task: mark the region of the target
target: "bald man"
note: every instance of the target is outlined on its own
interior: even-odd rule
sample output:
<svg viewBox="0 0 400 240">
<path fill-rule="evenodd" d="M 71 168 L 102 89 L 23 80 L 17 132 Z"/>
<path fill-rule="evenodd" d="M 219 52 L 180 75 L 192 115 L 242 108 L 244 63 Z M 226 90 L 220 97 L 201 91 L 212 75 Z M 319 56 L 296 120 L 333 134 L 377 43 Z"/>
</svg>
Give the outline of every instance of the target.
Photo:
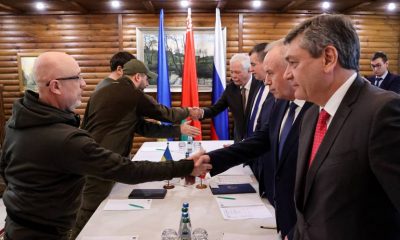
<svg viewBox="0 0 400 240">
<path fill-rule="evenodd" d="M 39 93 L 27 90 L 24 97 L 15 102 L 12 115 L 6 126 L 6 133 L 0 165 L 1 173 L 8 185 L 3 197 L 7 212 L 5 228 L 5 239 L 46 239 L 68 240 L 75 220 L 77 211 L 81 203 L 81 194 L 84 183 L 84 176 L 89 175 L 130 184 L 148 181 L 153 181 L 185 176 L 190 174 L 194 176 L 204 173 L 212 167 L 208 164 L 198 161 L 187 160 L 160 162 L 133 162 L 126 158 L 101 147 L 92 139 L 86 131 L 77 128 L 80 123 L 79 117 L 72 111 L 81 104 L 81 95 L 86 84 L 82 78 L 79 65 L 72 57 L 64 53 L 56 52 L 48 52 L 40 55 L 34 64 L 34 74 Z"/>
</svg>

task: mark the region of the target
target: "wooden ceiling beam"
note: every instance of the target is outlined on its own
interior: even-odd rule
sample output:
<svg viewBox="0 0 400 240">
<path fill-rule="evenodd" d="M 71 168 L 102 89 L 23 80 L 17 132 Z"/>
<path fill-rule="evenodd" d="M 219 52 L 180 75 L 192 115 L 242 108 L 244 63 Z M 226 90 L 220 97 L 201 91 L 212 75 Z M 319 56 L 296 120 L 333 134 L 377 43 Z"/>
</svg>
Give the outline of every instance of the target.
<svg viewBox="0 0 400 240">
<path fill-rule="evenodd" d="M 149 12 L 154 13 L 155 11 L 154 5 L 153 4 L 151 0 L 145 0 L 147 1 L 142 1 L 142 3 Z"/>
<path fill-rule="evenodd" d="M 75 1 L 71 0 L 62 0 L 62 2 L 65 2 L 70 4 L 76 8 L 79 12 L 84 13 L 88 13 L 88 10 L 79 3 Z"/>
<path fill-rule="evenodd" d="M 286 12 L 304 3 L 307 0 L 294 0 L 290 2 L 279 10 L 279 12 Z"/>
<path fill-rule="evenodd" d="M 7 10 L 7 11 L 11 11 L 11 12 L 16 14 L 20 14 L 24 11 L 22 11 L 14 7 L 12 7 L 7 4 L 3 1 L 0 1 L 0 8 Z"/>
<path fill-rule="evenodd" d="M 219 0 L 217 6 L 217 8 L 221 9 L 220 10 L 224 9 L 225 6 L 227 2 L 226 0 Z"/>
<path fill-rule="evenodd" d="M 350 12 L 360 10 L 360 8 L 366 7 L 366 6 L 370 5 L 376 1 L 371 0 L 373 1 L 368 1 L 356 4 L 350 7 L 345 8 L 339 11 L 342 12 Z"/>
</svg>

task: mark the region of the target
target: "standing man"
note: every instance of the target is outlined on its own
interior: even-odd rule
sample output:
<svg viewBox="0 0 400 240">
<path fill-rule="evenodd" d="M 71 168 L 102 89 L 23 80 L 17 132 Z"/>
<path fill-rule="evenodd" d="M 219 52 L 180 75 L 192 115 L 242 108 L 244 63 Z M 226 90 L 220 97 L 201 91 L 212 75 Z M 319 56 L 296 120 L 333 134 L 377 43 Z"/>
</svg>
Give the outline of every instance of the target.
<svg viewBox="0 0 400 240">
<path fill-rule="evenodd" d="M 95 91 L 99 90 L 101 88 L 113 83 L 116 83 L 117 80 L 123 76 L 123 67 L 125 63 L 132 59 L 136 59 L 136 57 L 130 53 L 128 52 L 122 51 L 113 55 L 111 59 L 110 60 L 110 67 L 111 73 L 106 78 L 99 82 L 96 86 Z"/>
<path fill-rule="evenodd" d="M 6 182 L 7 186 L 3 199 L 7 212 L 5 227 L 5 239 L 10 240 L 29 239 L 68 240 L 81 202 L 81 194 L 85 180 L 84 175 L 90 175 L 131 184 L 149 181 L 154 181 L 192 174 L 199 175 L 211 167 L 200 160 L 195 162 L 190 160 L 160 162 L 138 161 L 133 161 L 99 146 L 86 131 L 79 129 L 79 116 L 73 112 L 76 107 L 80 105 L 82 92 L 86 84 L 80 75 L 81 71 L 77 62 L 69 55 L 59 52 L 47 52 L 40 55 L 36 60 L 34 66 L 35 81 L 38 88 L 38 93 L 29 90 L 25 92 L 25 96 L 14 103 L 12 115 L 6 126 L 6 134 L 0 164 L 0 171 Z"/>
<path fill-rule="evenodd" d="M 94 92 L 88 102 L 82 126 L 82 128 L 88 131 L 99 144 L 101 146 L 127 157 L 129 156 L 135 133 L 148 137 L 179 137 L 181 133 L 191 136 L 195 136 L 200 134 L 200 130 L 186 123 L 179 126 L 168 126 L 146 121 L 143 117 L 148 117 L 156 120 L 172 122 L 177 122 L 182 120 L 189 116 L 190 112 L 195 110 L 186 108 L 168 108 L 159 104 L 151 97 L 142 91 L 148 86 L 148 78 L 157 78 L 156 74 L 151 72 L 142 62 L 136 59 L 133 59 L 124 64 L 123 72 L 124 76 L 119 79 L 114 83 L 100 89 Z M 82 205 L 78 213 L 76 225 L 71 236 L 76 237 L 85 225 L 100 204 L 110 193 L 115 182 L 113 181 L 92 176 L 87 176 L 85 186 L 83 192 L 83 200 Z"/>
<path fill-rule="evenodd" d="M 388 239 L 400 239 L 400 97 L 395 93 L 381 90 L 364 81 L 358 73 L 360 52 L 360 44 L 358 36 L 350 18 L 340 15 L 327 15 L 314 16 L 301 23 L 289 32 L 285 39 L 288 49 L 286 56 L 288 64 L 285 74 L 294 87 L 296 98 L 306 100 L 317 104 L 308 110 L 302 121 L 296 179 L 295 196 L 297 219 L 295 239 L 314 240 L 361 239 L 365 240 Z"/>
<path fill-rule="evenodd" d="M 273 95 L 269 90 L 269 86 L 266 82 L 266 73 L 263 65 L 263 61 L 267 53 L 266 48 L 269 44 L 265 43 L 261 43 L 254 46 L 249 53 L 250 59 L 250 71 L 253 75 L 253 78 L 258 80 L 263 83 L 256 94 L 250 115 L 249 122 L 247 128 L 247 133 L 246 137 L 251 137 L 255 131 L 261 129 L 261 126 L 268 123 L 271 116 L 271 114 L 275 101 Z M 249 164 L 255 176 L 259 183 L 259 191 L 260 195 L 267 198 L 273 206 L 274 204 L 273 198 L 274 190 L 274 161 L 268 152 L 256 158 L 257 159 L 250 162 Z"/>
<path fill-rule="evenodd" d="M 299 139 L 300 124 L 305 113 L 311 104 L 304 101 L 295 99 L 294 94 L 294 89 L 284 77 L 284 74 L 287 64 L 284 58 L 285 50 L 282 39 L 268 46 L 268 52 L 264 60 L 264 68 L 267 74 L 266 81 L 270 86 L 270 90 L 278 100 L 272 113 L 274 117 L 270 119 L 269 124 L 264 124 L 260 130 L 255 132 L 253 136 L 231 146 L 227 148 L 213 151 L 199 158 L 207 161 L 211 160 L 213 167 L 210 175 L 216 175 L 236 165 L 249 161 L 249 159 L 269 153 L 273 160 L 273 168 L 272 172 L 274 181 L 275 189 L 273 199 L 276 214 L 277 229 L 281 236 L 291 238 L 293 228 L 296 222 L 296 215 L 294 201 L 294 190 L 297 154 Z M 270 170 L 263 172 L 270 175 Z"/>
<path fill-rule="evenodd" d="M 229 109 L 232 113 L 234 121 L 234 141 L 239 142 L 246 136 L 248 120 L 253 103 L 255 95 L 262 84 L 260 81 L 254 80 L 250 71 L 250 59 L 248 55 L 244 54 L 234 54 L 230 61 L 231 82 L 226 87 L 220 99 L 213 105 L 209 107 L 203 108 L 203 118 L 210 118 L 215 116 L 229 107 Z"/>
<path fill-rule="evenodd" d="M 374 74 L 375 75 L 368 78 L 368 79 L 371 83 L 372 84 L 380 88 L 398 93 L 400 93 L 400 76 L 395 74 L 393 74 L 388 71 L 389 61 L 386 54 L 384 52 L 380 51 L 379 52 L 375 52 L 371 60 L 371 67 Z"/>
</svg>

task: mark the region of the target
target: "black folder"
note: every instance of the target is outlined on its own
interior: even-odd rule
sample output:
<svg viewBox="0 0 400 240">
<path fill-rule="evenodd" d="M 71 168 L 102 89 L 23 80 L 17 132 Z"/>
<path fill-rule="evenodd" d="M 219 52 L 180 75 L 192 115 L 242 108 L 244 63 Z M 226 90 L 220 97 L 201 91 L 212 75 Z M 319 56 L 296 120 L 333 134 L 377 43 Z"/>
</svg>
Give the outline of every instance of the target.
<svg viewBox="0 0 400 240">
<path fill-rule="evenodd" d="M 167 191 L 166 189 L 134 189 L 129 195 L 128 199 L 164 199 L 166 195 Z"/>
<path fill-rule="evenodd" d="M 215 195 L 224 194 L 230 194 L 249 193 L 256 193 L 256 191 L 252 186 L 251 184 L 247 183 L 245 184 L 227 184 L 217 185 L 220 187 L 216 188 L 212 188 L 210 185 L 211 192 Z"/>
</svg>

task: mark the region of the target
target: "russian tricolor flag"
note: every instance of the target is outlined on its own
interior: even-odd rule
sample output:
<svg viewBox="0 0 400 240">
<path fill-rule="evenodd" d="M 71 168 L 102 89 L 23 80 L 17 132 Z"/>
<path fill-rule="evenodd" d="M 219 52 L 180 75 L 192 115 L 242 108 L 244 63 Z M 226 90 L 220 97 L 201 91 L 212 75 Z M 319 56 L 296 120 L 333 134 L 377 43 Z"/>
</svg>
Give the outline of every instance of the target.
<svg viewBox="0 0 400 240">
<path fill-rule="evenodd" d="M 216 10 L 215 35 L 214 54 L 213 81 L 212 86 L 212 104 L 215 104 L 219 99 L 224 91 L 226 87 L 226 69 L 224 49 L 224 44 L 220 16 L 220 11 L 217 7 Z M 211 125 L 211 139 L 216 140 L 229 140 L 228 119 L 228 114 L 227 109 L 213 118 Z"/>
</svg>

